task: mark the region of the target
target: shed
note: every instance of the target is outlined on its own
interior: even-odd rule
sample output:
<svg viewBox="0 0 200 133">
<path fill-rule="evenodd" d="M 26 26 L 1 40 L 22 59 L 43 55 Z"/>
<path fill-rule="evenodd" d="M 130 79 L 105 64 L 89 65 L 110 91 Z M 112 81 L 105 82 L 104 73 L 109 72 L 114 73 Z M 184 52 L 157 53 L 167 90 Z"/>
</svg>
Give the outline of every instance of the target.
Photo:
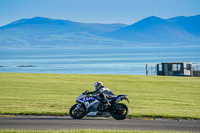
<svg viewBox="0 0 200 133">
<path fill-rule="evenodd" d="M 164 62 L 166 63 L 157 64 L 157 75 L 172 76 L 193 76 L 192 67 L 192 62 Z"/>
</svg>

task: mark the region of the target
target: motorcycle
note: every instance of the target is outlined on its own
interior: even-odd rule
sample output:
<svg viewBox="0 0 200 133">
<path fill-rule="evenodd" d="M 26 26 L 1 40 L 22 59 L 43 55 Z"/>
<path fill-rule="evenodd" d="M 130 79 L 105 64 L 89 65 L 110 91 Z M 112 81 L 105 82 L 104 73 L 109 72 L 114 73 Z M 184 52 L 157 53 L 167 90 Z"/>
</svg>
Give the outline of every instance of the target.
<svg viewBox="0 0 200 133">
<path fill-rule="evenodd" d="M 122 120 L 128 117 L 129 113 L 129 109 L 128 106 L 122 103 L 118 103 L 121 101 L 126 99 L 129 104 L 128 95 L 119 95 L 115 97 L 108 99 L 109 103 L 112 105 L 105 109 L 102 108 L 101 100 L 98 94 L 90 96 L 90 94 L 87 89 L 86 91 L 79 96 L 76 100 L 76 104 L 75 104 L 70 108 L 69 113 L 72 118 L 77 119 L 81 119 L 85 116 L 90 117 L 108 117 L 112 116 L 114 119 L 118 120 Z"/>
</svg>

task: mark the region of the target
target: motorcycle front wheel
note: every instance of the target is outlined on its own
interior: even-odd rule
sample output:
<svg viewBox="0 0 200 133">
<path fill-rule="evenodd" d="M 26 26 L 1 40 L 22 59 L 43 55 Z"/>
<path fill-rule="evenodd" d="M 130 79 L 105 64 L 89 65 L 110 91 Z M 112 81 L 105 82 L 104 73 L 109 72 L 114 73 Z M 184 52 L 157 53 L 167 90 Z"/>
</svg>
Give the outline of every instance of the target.
<svg viewBox="0 0 200 133">
<path fill-rule="evenodd" d="M 112 117 L 117 120 L 122 120 L 128 117 L 129 113 L 129 109 L 127 105 L 121 103 L 117 103 L 117 105 L 116 103 L 117 109 L 111 112 Z"/>
<path fill-rule="evenodd" d="M 79 119 L 83 118 L 86 114 L 86 111 L 85 106 L 81 105 L 77 106 L 79 104 L 74 104 L 76 105 L 73 105 L 70 109 L 69 113 L 71 117 L 75 119 Z"/>
</svg>

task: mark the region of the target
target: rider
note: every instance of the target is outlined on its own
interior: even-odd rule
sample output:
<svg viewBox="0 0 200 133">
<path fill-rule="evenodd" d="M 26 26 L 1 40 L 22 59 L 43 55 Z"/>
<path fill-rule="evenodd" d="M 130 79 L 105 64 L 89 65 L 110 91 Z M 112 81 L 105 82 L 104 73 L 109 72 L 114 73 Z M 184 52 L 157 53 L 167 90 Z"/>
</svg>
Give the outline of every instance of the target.
<svg viewBox="0 0 200 133">
<path fill-rule="evenodd" d="M 94 86 L 95 87 L 95 91 L 90 94 L 99 94 L 99 95 L 101 99 L 101 101 L 103 108 L 104 109 L 108 108 L 111 104 L 109 102 L 107 98 L 111 98 L 115 97 L 115 94 L 108 88 L 102 85 L 104 84 L 100 81 L 99 81 L 95 83 Z"/>
</svg>

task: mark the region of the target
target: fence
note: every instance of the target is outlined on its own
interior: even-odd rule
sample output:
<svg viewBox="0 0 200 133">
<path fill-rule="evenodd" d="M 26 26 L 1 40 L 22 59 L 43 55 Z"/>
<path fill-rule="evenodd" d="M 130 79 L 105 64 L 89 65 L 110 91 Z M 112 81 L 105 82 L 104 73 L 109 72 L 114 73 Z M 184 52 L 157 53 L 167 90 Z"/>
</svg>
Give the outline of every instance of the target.
<svg viewBox="0 0 200 133">
<path fill-rule="evenodd" d="M 193 76 L 198 77 L 200 77 L 200 64 L 194 64 L 192 65 L 193 69 Z"/>
<path fill-rule="evenodd" d="M 157 75 L 157 64 L 146 64 L 146 75 L 158 76 Z"/>
</svg>

